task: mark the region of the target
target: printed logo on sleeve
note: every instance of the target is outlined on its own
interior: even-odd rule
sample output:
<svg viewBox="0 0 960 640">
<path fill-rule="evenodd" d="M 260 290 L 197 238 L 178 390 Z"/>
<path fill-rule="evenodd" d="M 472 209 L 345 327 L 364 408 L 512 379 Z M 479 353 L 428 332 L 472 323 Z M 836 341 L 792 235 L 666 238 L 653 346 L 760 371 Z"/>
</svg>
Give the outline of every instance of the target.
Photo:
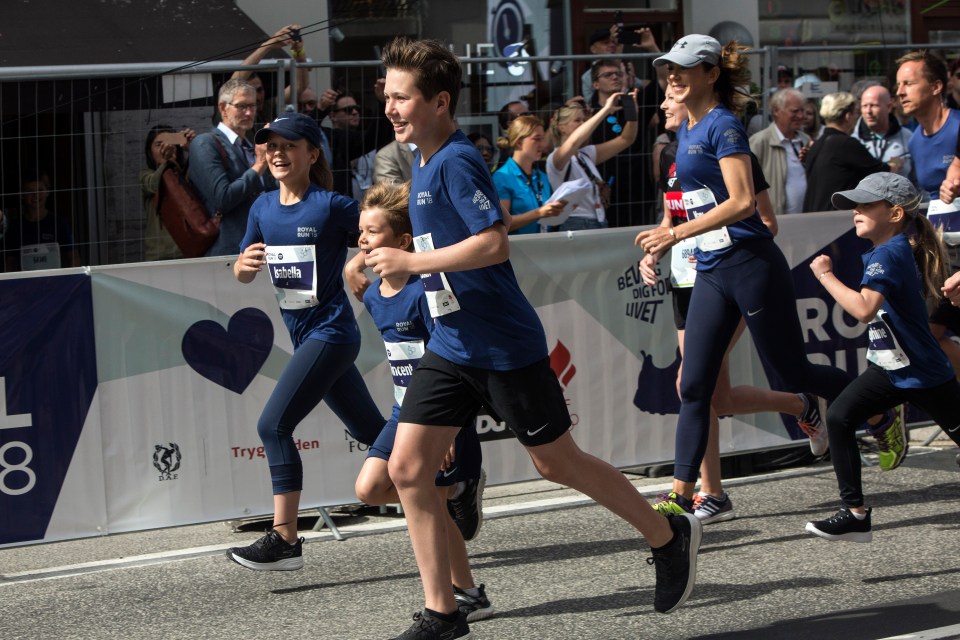
<svg viewBox="0 0 960 640">
<path fill-rule="evenodd" d="M 474 204 L 478 205 L 478 209 L 482 211 L 486 211 L 492 209 L 492 204 L 485 194 L 481 191 L 477 190 L 474 195 L 472 201 Z"/>
<path fill-rule="evenodd" d="M 723 135 L 731 145 L 735 145 L 739 144 L 742 138 L 742 135 L 738 129 L 734 128 L 731 128 L 724 131 Z"/>
<path fill-rule="evenodd" d="M 869 276 L 884 275 L 885 271 L 882 264 L 878 262 L 874 262 L 867 266 L 865 273 Z"/>
</svg>

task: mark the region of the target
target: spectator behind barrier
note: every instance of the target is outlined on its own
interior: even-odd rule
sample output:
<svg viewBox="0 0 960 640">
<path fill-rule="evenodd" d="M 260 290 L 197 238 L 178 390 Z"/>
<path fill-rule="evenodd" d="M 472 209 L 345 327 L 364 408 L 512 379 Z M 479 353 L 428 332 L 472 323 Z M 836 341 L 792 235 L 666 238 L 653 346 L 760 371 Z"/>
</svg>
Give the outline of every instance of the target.
<svg viewBox="0 0 960 640">
<path fill-rule="evenodd" d="M 412 167 L 416 146 L 408 143 L 400 143 L 394 140 L 377 151 L 374 163 L 374 183 L 383 182 L 397 184 L 409 181 L 412 176 Z"/>
<path fill-rule="evenodd" d="M 264 83 L 256 72 L 248 69 L 241 69 L 233 73 L 231 79 L 243 80 L 255 88 L 257 109 L 253 126 L 249 131 L 249 137 L 252 143 L 254 133 L 266 123 L 272 121 L 285 105 L 292 102 L 290 86 L 285 87 L 281 104 L 276 100 L 266 101 Z M 307 62 L 303 42 L 299 37 L 300 25 L 292 24 L 283 27 L 254 50 L 244 59 L 243 64 L 248 66 L 257 65 L 272 51 L 282 51 L 284 47 L 290 46 L 290 55 L 298 63 Z M 307 67 L 297 66 L 297 88 L 306 88 L 309 84 L 309 76 Z"/>
<path fill-rule="evenodd" d="M 45 173 L 26 171 L 21 185 L 21 208 L 18 216 L 11 218 L 4 239 L 6 250 L 6 272 L 27 271 L 81 266 L 74 241 L 71 222 L 66 215 L 58 215 L 47 207 L 51 183 Z"/>
<path fill-rule="evenodd" d="M 361 201 L 366 190 L 372 186 L 374 178 L 374 160 L 376 153 L 376 149 L 371 149 L 365 153 L 349 160 L 349 164 L 351 176 L 351 191 L 345 194 Z M 359 131 L 361 116 L 361 110 L 355 98 L 347 93 L 342 93 L 338 97 L 331 110 L 329 116 L 332 130 Z"/>
<path fill-rule="evenodd" d="M 210 216 L 222 215 L 219 237 L 207 252 L 206 256 L 235 255 L 240 252 L 240 242 L 243 238 L 250 206 L 261 192 L 275 188 L 275 181 L 267 173 L 267 164 L 262 145 L 255 146 L 245 137 L 253 126 L 256 107 L 256 90 L 243 80 L 230 79 L 221 87 L 217 105 L 222 120 L 212 131 L 198 136 L 191 145 L 191 162 L 189 178 L 201 196 Z"/>
<path fill-rule="evenodd" d="M 897 96 L 905 115 L 915 118 L 919 124 L 919 129 L 910 138 L 908 146 L 914 165 L 918 187 L 930 198 L 937 198 L 939 190 L 953 157 L 960 128 L 960 112 L 946 107 L 944 101 L 947 79 L 946 65 L 940 58 L 927 51 L 913 51 L 897 60 Z"/>
<path fill-rule="evenodd" d="M 179 131 L 164 125 L 157 125 L 150 129 L 146 138 L 144 148 L 147 169 L 140 172 L 141 194 L 146 214 L 144 260 L 149 261 L 176 259 L 184 257 L 167 230 L 163 226 L 156 209 L 156 197 L 163 173 L 173 164 L 177 171 L 187 175 L 187 151 L 196 134 L 192 129 L 186 128 Z M 170 139 L 170 135 L 182 135 L 185 143 L 180 144 Z"/>
<path fill-rule="evenodd" d="M 889 171 L 890 165 L 873 157 L 857 140 L 850 137 L 857 120 L 855 114 L 856 98 L 846 91 L 825 95 L 821 102 L 820 114 L 825 124 L 823 135 L 810 149 L 804 160 L 808 186 L 804 201 L 803 212 L 829 211 L 833 209 L 831 198 L 833 193 L 854 188 L 865 177 L 873 173 Z"/>
<path fill-rule="evenodd" d="M 492 170 L 493 166 L 493 147 L 490 140 L 485 134 L 477 132 L 472 132 L 467 137 L 480 153 L 487 167 Z"/>
<path fill-rule="evenodd" d="M 948 72 L 947 88 L 946 105 L 952 109 L 960 109 L 960 58 L 956 58 L 950 64 Z"/>
<path fill-rule="evenodd" d="M 802 212 L 803 201 L 807 188 L 807 177 L 803 165 L 802 157 L 810 141 L 810 137 L 801 130 L 804 119 L 804 97 L 797 89 L 786 88 L 777 91 L 769 100 L 774 121 L 766 128 L 750 137 L 749 146 L 759 161 L 764 174 L 770 185 L 770 198 L 776 215 Z"/>
<path fill-rule="evenodd" d="M 804 119 L 801 131 L 807 134 L 813 142 L 819 139 L 823 132 L 824 127 L 819 114 L 820 105 L 818 99 L 814 98 L 807 98 L 804 103 Z"/>
<path fill-rule="evenodd" d="M 656 188 L 652 181 L 651 159 L 650 154 L 655 135 L 651 124 L 658 121 L 659 105 L 664 94 L 658 82 L 649 82 L 637 91 L 637 137 L 630 146 L 608 163 L 597 163 L 603 180 L 610 188 L 609 204 L 606 214 L 611 228 L 655 223 L 656 199 Z M 619 60 L 601 59 L 594 64 L 593 73 L 595 93 L 589 103 L 593 111 L 599 110 L 612 95 L 620 93 L 627 87 L 634 87 L 635 81 Z M 597 145 L 617 139 L 626 126 L 626 119 L 618 101 L 612 110 L 593 132 L 591 142 Z"/>
<path fill-rule="evenodd" d="M 873 157 L 889 164 L 891 172 L 897 173 L 915 182 L 912 170 L 913 166 L 908 148 L 908 142 L 913 132 L 903 129 L 892 114 L 892 98 L 888 90 L 883 86 L 875 85 L 864 90 L 860 99 L 860 118 L 857 122 L 851 136 L 862 144 Z"/>
<path fill-rule="evenodd" d="M 508 233 L 514 235 L 541 232 L 539 221 L 543 218 L 559 215 L 566 205 L 566 201 L 547 202 L 552 192 L 548 177 L 544 171 L 536 166 L 542 157 L 546 135 L 541 121 L 536 116 L 521 116 L 513 121 L 507 131 L 507 135 L 498 139 L 497 143 L 503 155 L 510 155 L 504 165 L 494 173 L 493 178 L 504 216 L 508 221 Z"/>
<path fill-rule="evenodd" d="M 329 140 L 332 156 L 331 171 L 333 175 L 333 191 L 352 197 L 354 193 L 354 175 L 355 161 L 372 151 L 376 151 L 391 141 L 394 136 L 392 124 L 385 115 L 383 105 L 386 101 L 383 93 L 384 79 L 377 79 L 373 89 L 377 102 L 376 116 L 372 120 L 360 118 L 359 108 L 355 100 L 343 92 L 330 89 L 325 90 L 318 101 L 323 105 L 334 95 L 332 106 L 329 112 L 331 127 L 321 127 L 322 134 Z M 364 175 L 372 180 L 372 173 L 365 171 Z M 350 124 L 356 121 L 357 127 Z"/>
<path fill-rule="evenodd" d="M 615 40 L 612 38 L 611 29 L 597 29 L 590 36 L 588 47 L 588 52 L 600 58 L 607 58 L 619 52 L 619 48 Z M 581 74 L 581 90 L 580 95 L 589 101 L 593 98 L 594 90 L 593 66 L 592 64 Z"/>
</svg>

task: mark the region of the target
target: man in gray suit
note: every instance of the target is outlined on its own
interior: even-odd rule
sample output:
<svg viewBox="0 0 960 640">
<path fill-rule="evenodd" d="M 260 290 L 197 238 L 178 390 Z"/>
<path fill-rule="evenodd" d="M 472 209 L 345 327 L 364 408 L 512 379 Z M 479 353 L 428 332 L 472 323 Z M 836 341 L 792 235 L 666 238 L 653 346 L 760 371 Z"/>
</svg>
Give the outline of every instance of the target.
<svg viewBox="0 0 960 640">
<path fill-rule="evenodd" d="M 401 144 L 394 140 L 377 151 L 374 162 L 374 182 L 385 182 L 397 184 L 409 181 L 412 175 L 413 153 L 414 145 L 405 143 Z"/>
<path fill-rule="evenodd" d="M 749 138 L 750 148 L 759 161 L 765 177 L 770 186 L 769 192 L 775 215 L 803 212 L 803 202 L 807 187 L 807 181 L 803 160 L 811 139 L 802 130 L 804 111 L 804 98 L 802 93 L 792 88 L 784 88 L 777 91 L 769 100 L 774 120 L 769 126 Z"/>
<path fill-rule="evenodd" d="M 244 235 L 250 206 L 261 192 L 275 188 L 275 183 L 269 173 L 264 150 L 251 144 L 245 135 L 253 126 L 257 106 L 255 88 L 243 80 L 231 79 L 224 83 L 219 92 L 218 105 L 221 121 L 215 129 L 194 139 L 190 148 L 189 179 L 201 196 L 210 216 L 221 215 L 220 235 L 205 255 L 209 256 L 234 255 L 240 253 L 239 245 Z"/>
</svg>

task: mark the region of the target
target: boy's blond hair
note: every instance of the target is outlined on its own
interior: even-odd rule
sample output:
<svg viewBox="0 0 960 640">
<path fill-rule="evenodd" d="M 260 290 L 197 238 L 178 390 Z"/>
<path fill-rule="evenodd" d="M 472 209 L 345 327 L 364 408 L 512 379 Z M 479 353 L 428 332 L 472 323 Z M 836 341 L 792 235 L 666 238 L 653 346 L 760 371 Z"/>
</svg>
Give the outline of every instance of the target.
<svg viewBox="0 0 960 640">
<path fill-rule="evenodd" d="M 360 206 L 361 210 L 380 209 L 383 213 L 386 222 L 397 238 L 405 234 L 412 235 L 412 225 L 409 215 L 409 204 L 410 186 L 409 182 L 394 184 L 385 181 L 376 183 L 366 191 Z"/>
<path fill-rule="evenodd" d="M 439 40 L 415 40 L 400 36 L 387 44 L 382 53 L 381 62 L 388 69 L 395 69 L 412 74 L 417 88 L 428 101 L 441 92 L 447 92 L 450 96 L 449 115 L 454 118 L 462 81 L 462 69 L 458 58 Z"/>
</svg>

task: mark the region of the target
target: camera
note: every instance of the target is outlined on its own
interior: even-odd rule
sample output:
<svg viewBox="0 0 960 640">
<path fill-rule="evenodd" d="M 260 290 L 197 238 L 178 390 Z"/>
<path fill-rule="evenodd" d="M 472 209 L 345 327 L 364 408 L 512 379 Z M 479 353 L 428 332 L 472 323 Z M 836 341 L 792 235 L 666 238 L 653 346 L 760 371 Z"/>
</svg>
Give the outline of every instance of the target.
<svg viewBox="0 0 960 640">
<path fill-rule="evenodd" d="M 622 11 L 618 9 L 614 15 L 614 23 L 618 28 L 617 40 L 619 44 L 630 45 L 639 44 L 642 36 L 634 31 L 645 25 L 624 25 Z"/>
</svg>

